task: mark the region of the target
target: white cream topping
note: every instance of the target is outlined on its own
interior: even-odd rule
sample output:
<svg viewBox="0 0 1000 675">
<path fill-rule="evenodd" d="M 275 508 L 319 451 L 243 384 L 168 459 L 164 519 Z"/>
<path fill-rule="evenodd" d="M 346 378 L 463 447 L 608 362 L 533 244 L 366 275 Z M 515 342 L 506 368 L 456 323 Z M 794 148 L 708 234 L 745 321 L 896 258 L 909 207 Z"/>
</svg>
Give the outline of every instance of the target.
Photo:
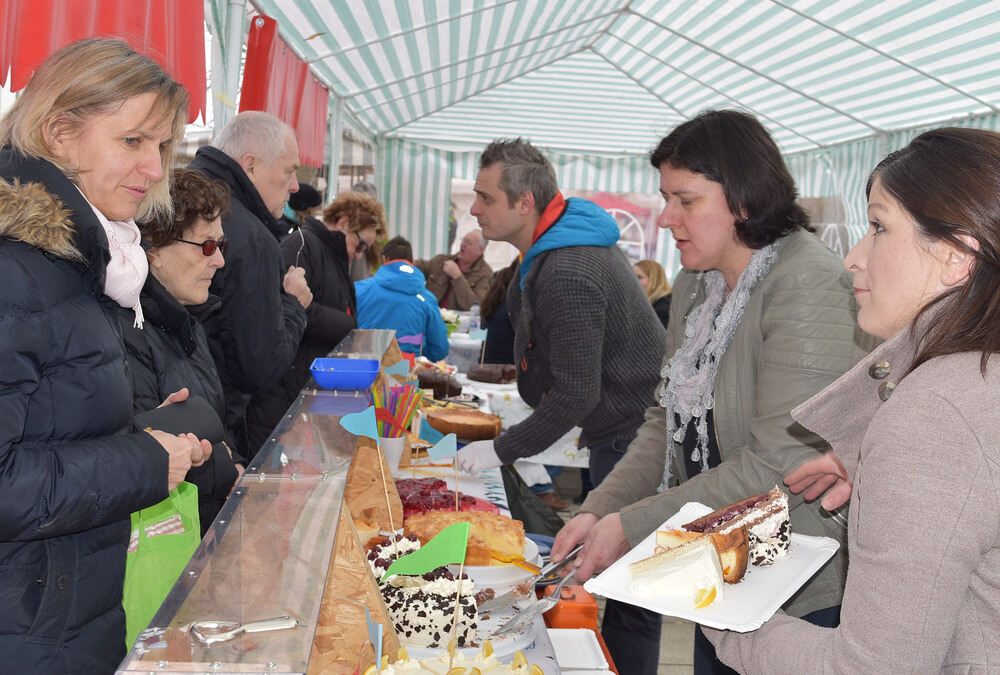
<svg viewBox="0 0 1000 675">
<path fill-rule="evenodd" d="M 723 595 L 723 582 L 722 571 L 718 556 L 710 538 L 707 537 L 674 549 L 664 555 L 663 564 L 651 566 L 643 572 L 633 573 L 630 583 L 630 590 L 637 595 L 648 595 L 670 598 L 681 598 L 693 601 L 696 594 L 700 589 L 716 588 L 716 600 L 721 600 Z"/>
</svg>

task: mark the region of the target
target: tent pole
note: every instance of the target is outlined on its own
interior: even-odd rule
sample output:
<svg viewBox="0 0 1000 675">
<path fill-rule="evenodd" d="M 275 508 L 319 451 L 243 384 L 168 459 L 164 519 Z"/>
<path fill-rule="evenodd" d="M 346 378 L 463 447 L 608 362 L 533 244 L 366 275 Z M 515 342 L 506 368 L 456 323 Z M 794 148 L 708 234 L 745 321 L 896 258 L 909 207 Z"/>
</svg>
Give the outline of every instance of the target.
<svg viewBox="0 0 1000 675">
<path fill-rule="evenodd" d="M 329 124 L 330 149 L 331 153 L 329 160 L 328 193 L 328 199 L 335 197 L 339 194 L 339 180 L 341 160 L 343 151 L 343 99 L 331 92 L 334 103 L 333 110 Z"/>
<path fill-rule="evenodd" d="M 214 126 L 217 133 L 234 117 L 238 108 L 239 74 L 243 51 L 244 33 L 244 24 L 246 12 L 245 0 L 228 0 L 228 4 L 226 16 L 226 38 L 223 55 L 224 65 L 224 104 L 215 107 Z"/>
</svg>

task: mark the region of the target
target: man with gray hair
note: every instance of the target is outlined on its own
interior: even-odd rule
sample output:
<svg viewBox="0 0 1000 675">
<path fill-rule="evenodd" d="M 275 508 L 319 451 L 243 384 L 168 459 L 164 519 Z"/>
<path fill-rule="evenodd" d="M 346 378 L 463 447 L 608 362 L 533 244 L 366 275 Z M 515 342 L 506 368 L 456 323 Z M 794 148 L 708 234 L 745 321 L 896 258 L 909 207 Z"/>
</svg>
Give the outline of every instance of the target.
<svg viewBox="0 0 1000 675">
<path fill-rule="evenodd" d="M 493 271 L 482 257 L 487 243 L 480 230 L 472 230 L 463 237 L 457 254 L 450 255 L 446 254 L 438 255 L 428 260 L 417 260 L 413 263 L 426 276 L 426 288 L 438 298 L 439 307 L 464 311 L 470 309 L 474 303 L 481 303 L 489 288 Z"/>
<path fill-rule="evenodd" d="M 274 384 L 290 366 L 306 326 L 305 309 L 313 299 L 301 267 L 283 269 L 278 241 L 283 229 L 277 222 L 290 194 L 297 190 L 298 145 L 291 127 L 269 113 L 253 111 L 239 113 L 220 133 L 212 145 L 200 147 L 189 167 L 230 188 L 230 216 L 222 222 L 226 240 L 225 265 L 214 274 L 209 302 L 198 308 L 225 391 L 227 432 L 237 443 L 235 450 L 249 459 L 260 449 L 248 446 L 247 437 L 247 409 L 252 396 Z"/>
<path fill-rule="evenodd" d="M 616 246 L 620 233 L 616 221 L 597 204 L 578 198 L 565 199 L 559 191 L 553 167 L 540 151 L 521 139 L 496 141 L 483 151 L 475 184 L 476 199 L 471 209 L 487 239 L 510 242 L 524 255 L 507 293 L 507 307 L 515 333 L 514 348 L 518 390 L 525 402 L 535 409 L 529 417 L 493 440 L 468 443 L 457 455 L 458 468 L 471 474 L 541 452 L 576 425 L 582 428 L 579 444 L 590 450 L 589 471 L 595 486 L 603 480 L 633 440 L 660 381 L 660 367 L 665 348 L 666 334 L 621 250 Z M 656 672 L 661 615 L 625 605 L 613 621 L 604 621 L 603 634 L 619 672 L 641 675 Z M 633 641 L 639 634 L 656 649 L 636 655 Z"/>
</svg>

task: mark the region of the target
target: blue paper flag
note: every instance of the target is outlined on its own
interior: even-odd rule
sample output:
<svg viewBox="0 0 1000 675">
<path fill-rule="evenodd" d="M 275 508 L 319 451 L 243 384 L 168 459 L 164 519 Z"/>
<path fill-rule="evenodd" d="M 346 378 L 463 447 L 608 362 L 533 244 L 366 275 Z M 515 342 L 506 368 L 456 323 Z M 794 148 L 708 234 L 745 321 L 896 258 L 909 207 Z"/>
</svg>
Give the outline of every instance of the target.
<svg viewBox="0 0 1000 675">
<path fill-rule="evenodd" d="M 479 330 L 470 331 L 469 336 L 470 339 L 484 341 L 487 336 L 487 329 L 477 329 Z"/>
<path fill-rule="evenodd" d="M 407 376 L 409 373 L 409 364 L 406 360 L 402 360 L 391 366 L 385 367 L 384 371 L 386 375 L 396 375 Z"/>
<path fill-rule="evenodd" d="M 378 442 L 378 436 L 374 406 L 370 406 L 365 410 L 360 412 L 343 415 L 340 419 L 341 426 L 351 433 L 357 436 L 366 436 Z"/>
<path fill-rule="evenodd" d="M 419 438 L 427 442 L 434 444 L 438 443 L 444 437 L 442 433 L 423 420 L 420 426 Z"/>
<path fill-rule="evenodd" d="M 372 619 L 369 609 L 366 606 L 366 620 L 369 638 L 375 648 L 376 662 L 376 669 L 381 670 L 382 647 L 383 637 L 383 626 Z"/>
<path fill-rule="evenodd" d="M 436 461 L 440 460 L 446 457 L 454 457 L 457 453 L 457 442 L 455 433 L 449 433 L 428 450 L 428 454 L 430 458 Z"/>
</svg>

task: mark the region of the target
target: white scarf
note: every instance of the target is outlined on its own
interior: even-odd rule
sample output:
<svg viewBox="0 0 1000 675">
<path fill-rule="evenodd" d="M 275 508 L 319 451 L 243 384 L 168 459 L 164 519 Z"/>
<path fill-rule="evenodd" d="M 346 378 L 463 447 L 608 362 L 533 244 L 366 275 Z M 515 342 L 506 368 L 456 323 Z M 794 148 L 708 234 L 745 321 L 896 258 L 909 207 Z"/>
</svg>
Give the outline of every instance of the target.
<svg viewBox="0 0 1000 675">
<path fill-rule="evenodd" d="M 707 411 L 715 406 L 713 394 L 718 366 L 729 345 L 742 317 L 744 308 L 757 284 L 770 270 L 777 259 L 777 241 L 769 245 L 754 251 L 746 268 L 741 274 L 733 291 L 726 298 L 724 278 L 717 269 L 699 274 L 699 280 L 704 279 L 707 293 L 705 301 L 690 312 L 686 323 L 684 341 L 661 371 L 663 379 L 659 392 L 659 403 L 666 411 L 667 443 L 665 463 L 659 492 L 668 488 L 676 449 L 683 441 L 691 420 L 696 418 L 697 441 L 691 457 L 692 461 L 700 462 L 701 472 L 708 469 Z"/>
<path fill-rule="evenodd" d="M 141 329 L 144 321 L 139 296 L 148 274 L 148 261 L 144 250 L 141 245 L 141 234 L 133 219 L 125 221 L 110 221 L 103 213 L 87 200 L 106 234 L 110 253 L 110 260 L 106 268 L 104 292 L 121 306 L 132 309 L 135 314 L 134 326 Z"/>
</svg>

